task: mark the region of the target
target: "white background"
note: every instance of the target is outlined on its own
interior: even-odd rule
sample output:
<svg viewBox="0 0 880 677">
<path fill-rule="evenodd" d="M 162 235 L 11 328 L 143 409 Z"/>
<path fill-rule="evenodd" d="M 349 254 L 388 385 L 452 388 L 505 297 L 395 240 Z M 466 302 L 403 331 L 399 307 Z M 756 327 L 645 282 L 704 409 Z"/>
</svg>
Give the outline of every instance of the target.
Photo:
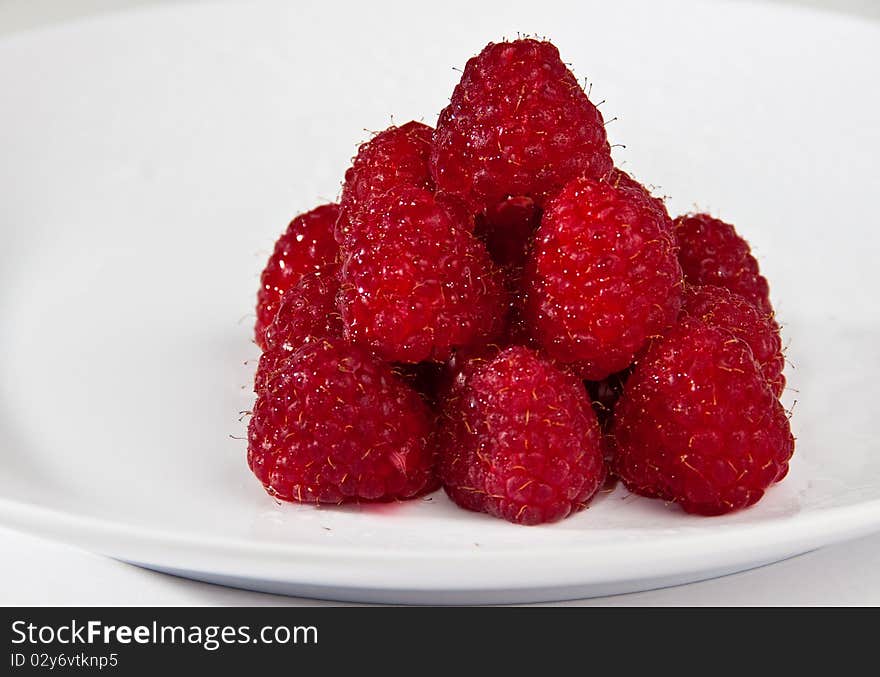
<svg viewBox="0 0 880 677">
<path fill-rule="evenodd" d="M 316 605 L 324 602 L 278 597 L 202 584 L 147 571 L 77 550 L 0 528 L 0 604 L 16 605 L 73 604 L 98 605 L 112 604 L 227 605 Z M 827 549 L 756 570 L 714 580 L 664 590 L 565 603 L 575 605 L 824 604 L 880 604 L 880 535 Z M 0 35 L 80 16 L 138 4 L 158 3 L 162 0 L 0 0 Z M 875 20 L 880 19 L 880 2 L 869 0 L 849 0 L 833 3 L 828 0 L 803 0 L 802 4 L 832 6 L 839 11 L 849 11 Z"/>
</svg>

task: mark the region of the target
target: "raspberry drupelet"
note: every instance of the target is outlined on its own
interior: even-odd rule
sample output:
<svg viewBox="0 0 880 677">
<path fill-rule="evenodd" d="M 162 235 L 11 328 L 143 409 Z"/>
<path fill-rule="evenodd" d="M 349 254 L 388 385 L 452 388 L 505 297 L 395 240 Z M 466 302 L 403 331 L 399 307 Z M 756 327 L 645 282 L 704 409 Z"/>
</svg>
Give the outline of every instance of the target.
<svg viewBox="0 0 880 677">
<path fill-rule="evenodd" d="M 342 325 L 336 304 L 336 298 L 339 288 L 339 267 L 332 263 L 323 269 L 305 274 L 296 286 L 287 291 L 281 299 L 275 318 L 265 331 L 265 350 L 261 356 L 255 377 L 255 391 L 258 391 L 284 358 L 308 341 L 326 338 L 337 338 L 342 336 Z"/>
<path fill-rule="evenodd" d="M 257 297 L 255 335 L 256 343 L 262 350 L 265 346 L 264 335 L 266 329 L 273 321 L 283 294 L 298 283 L 302 276 L 336 262 L 338 254 L 338 246 L 333 236 L 333 231 L 339 212 L 337 204 L 326 204 L 294 218 L 274 246 L 274 250 L 262 273 Z"/>
</svg>

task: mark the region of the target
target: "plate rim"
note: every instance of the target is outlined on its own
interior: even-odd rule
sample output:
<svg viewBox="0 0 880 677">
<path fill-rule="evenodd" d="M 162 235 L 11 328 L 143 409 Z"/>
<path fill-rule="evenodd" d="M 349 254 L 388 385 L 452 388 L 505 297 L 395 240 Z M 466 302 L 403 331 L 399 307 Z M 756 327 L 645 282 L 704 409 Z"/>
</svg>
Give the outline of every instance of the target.
<svg viewBox="0 0 880 677">
<path fill-rule="evenodd" d="M 257 542 L 154 528 L 60 510 L 0 496 L 0 525 L 83 547 L 101 554 L 147 566 L 178 568 L 208 574 L 242 576 L 252 579 L 339 587 L 426 591 L 519 589 L 578 586 L 661 577 L 727 567 L 745 568 L 757 561 L 773 561 L 880 531 L 880 498 L 842 506 L 833 506 L 753 524 L 722 524 L 715 532 L 689 531 L 662 535 L 663 549 L 653 537 L 622 542 L 542 544 L 540 548 L 524 549 L 511 546 L 456 550 L 424 548 L 414 551 L 374 547 L 285 543 L 278 541 Z M 500 572 L 497 567 L 509 563 L 512 555 L 516 555 L 516 566 Z M 480 564 L 465 570 L 447 566 L 454 564 Z M 392 571 L 397 574 L 410 572 L 402 579 L 390 580 Z M 153 552 L 152 557 L 133 556 L 138 553 Z M 413 565 L 421 565 L 413 576 Z"/>
</svg>

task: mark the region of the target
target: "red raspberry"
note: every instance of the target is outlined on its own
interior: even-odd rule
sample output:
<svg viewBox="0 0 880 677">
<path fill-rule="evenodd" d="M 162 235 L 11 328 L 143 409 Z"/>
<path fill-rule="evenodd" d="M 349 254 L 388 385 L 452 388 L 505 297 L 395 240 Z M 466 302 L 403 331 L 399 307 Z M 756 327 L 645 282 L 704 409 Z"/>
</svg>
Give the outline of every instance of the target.
<svg viewBox="0 0 880 677">
<path fill-rule="evenodd" d="M 709 285 L 699 286 L 688 285 L 685 290 L 683 301 L 683 311 L 689 315 L 700 319 L 709 324 L 726 329 L 749 346 L 755 359 L 776 396 L 781 396 L 785 386 L 783 371 L 785 364 L 779 327 L 772 315 L 763 314 L 752 304 L 740 296 L 724 288 Z"/>
<path fill-rule="evenodd" d="M 760 274 L 758 263 L 752 255 L 748 243 L 738 234 L 733 226 L 706 214 L 691 214 L 677 217 L 673 223 L 679 250 L 679 258 L 686 280 L 693 284 L 725 287 L 747 299 L 761 311 L 768 314 L 773 312 L 769 297 L 769 286 L 766 279 Z"/>
<path fill-rule="evenodd" d="M 589 100 L 574 76 L 562 61 L 555 46 L 529 38 L 497 44 L 491 43 L 477 56 L 469 60 L 447 106 L 439 116 L 431 158 L 431 171 L 438 189 L 462 197 L 474 212 L 480 212 L 512 196 L 529 196 L 540 206 L 572 177 L 583 175 L 599 177 L 611 170 L 610 150 L 601 114 Z"/>
<path fill-rule="evenodd" d="M 265 331 L 265 351 L 261 357 L 255 378 L 255 388 L 257 392 L 286 356 L 297 349 L 304 343 L 314 339 L 342 337 L 342 322 L 337 309 L 336 298 L 339 288 L 339 267 L 332 263 L 321 270 L 305 274 L 296 286 L 286 292 L 281 300 L 275 318 Z"/>
<path fill-rule="evenodd" d="M 786 475 L 794 443 L 785 411 L 772 392 L 745 342 L 735 339 L 729 331 L 688 316 L 664 338 L 652 344 L 643 359 L 638 362 L 615 409 L 611 431 L 616 442 L 615 471 L 630 490 L 636 493 L 677 502 L 688 512 L 715 516 L 752 505 L 761 498 L 766 488 Z"/>
<path fill-rule="evenodd" d="M 671 231 L 654 204 L 637 189 L 581 178 L 571 182 L 548 204 L 527 262 L 524 278 L 524 320 L 527 328 L 552 358 L 571 367 L 585 379 L 596 381 L 628 367 L 649 338 L 660 333 L 675 321 L 679 311 L 682 280 Z"/>
<path fill-rule="evenodd" d="M 657 211 L 670 228 L 672 227 L 672 221 L 667 211 L 663 200 L 654 196 L 649 189 L 640 183 L 627 173 L 617 168 L 613 168 L 602 180 L 616 188 L 621 187 L 634 191 L 646 199 Z"/>
<path fill-rule="evenodd" d="M 327 204 L 294 218 L 275 245 L 274 251 L 261 275 L 261 282 L 257 297 L 255 340 L 260 348 L 264 348 L 264 332 L 274 319 L 280 301 L 285 292 L 297 284 L 305 273 L 318 270 L 337 260 L 338 248 L 333 236 L 333 230 L 340 209 L 334 204 Z"/>
<path fill-rule="evenodd" d="M 344 343 L 340 338 L 308 342 L 289 355 L 271 376 L 258 396 L 248 430 L 248 465 L 272 496 L 285 500 L 316 503 L 340 503 L 345 501 L 406 499 L 415 496 L 431 485 L 434 452 L 433 424 L 428 409 L 419 396 L 396 377 L 389 366 L 381 363 L 361 348 Z"/>
<path fill-rule="evenodd" d="M 265 344 L 267 350 L 280 349 L 290 352 L 294 351 L 311 337 L 342 337 L 342 323 L 336 305 L 336 296 L 340 286 L 338 265 L 332 264 L 322 269 L 304 275 L 296 285 L 285 293 L 280 302 L 276 316 L 265 332 Z"/>
<path fill-rule="evenodd" d="M 503 324 L 503 293 L 498 275 L 484 246 L 454 212 L 435 200 L 431 193 L 423 189 L 403 186 L 372 199 L 356 221 L 359 234 L 356 248 L 350 250 L 342 269 L 342 284 L 339 301 L 347 339 L 369 347 L 386 360 L 407 363 L 446 361 L 453 349 L 486 342 L 501 331 Z"/>
<path fill-rule="evenodd" d="M 433 131 L 432 127 L 412 121 L 399 127 L 393 126 L 378 134 L 371 140 L 361 145 L 351 167 L 347 170 L 340 202 L 340 215 L 336 225 L 335 236 L 340 245 L 344 244 L 351 234 L 353 216 L 369 198 L 380 195 L 397 186 L 410 185 L 433 190 L 433 184 L 428 167 Z"/>
<path fill-rule="evenodd" d="M 582 508 L 604 481 L 602 436 L 582 384 L 571 375 L 560 370 L 528 348 L 517 346 L 505 349 L 492 358 L 469 362 L 444 404 L 442 421 L 440 474 L 446 490 L 455 502 L 468 509 L 485 512 L 512 522 L 529 525 L 557 521 Z"/>
</svg>

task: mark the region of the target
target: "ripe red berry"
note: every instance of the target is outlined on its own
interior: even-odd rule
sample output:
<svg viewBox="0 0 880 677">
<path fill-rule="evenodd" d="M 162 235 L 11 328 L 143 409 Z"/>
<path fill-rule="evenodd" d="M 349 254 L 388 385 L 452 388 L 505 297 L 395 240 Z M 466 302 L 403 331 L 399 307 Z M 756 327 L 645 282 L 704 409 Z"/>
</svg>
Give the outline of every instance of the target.
<svg viewBox="0 0 880 677">
<path fill-rule="evenodd" d="M 485 512 L 512 522 L 529 525 L 557 521 L 582 508 L 604 481 L 602 438 L 594 413 L 581 383 L 525 347 L 510 347 L 488 360 L 476 360 L 468 364 L 444 404 L 441 428 L 441 478 L 447 492 L 456 503 L 468 509 Z"/>
<path fill-rule="evenodd" d="M 332 264 L 322 269 L 304 275 L 296 285 L 285 293 L 279 304 L 276 316 L 265 332 L 265 344 L 267 350 L 280 349 L 290 352 L 294 351 L 311 337 L 340 337 L 342 333 L 342 323 L 336 305 L 336 298 L 339 288 L 339 266 Z"/>
<path fill-rule="evenodd" d="M 345 501 L 406 499 L 419 494 L 432 485 L 434 450 L 433 421 L 423 400 L 392 373 L 391 367 L 376 360 L 364 349 L 346 344 L 339 338 L 308 342 L 289 355 L 272 374 L 258 395 L 248 430 L 248 465 L 270 494 L 284 500 L 317 503 L 340 503 Z"/>
<path fill-rule="evenodd" d="M 662 219 L 672 228 L 672 222 L 666 209 L 664 201 L 660 198 L 654 196 L 648 188 L 636 180 L 629 174 L 615 167 L 601 180 L 616 188 L 624 188 L 634 192 L 634 194 L 642 196 L 651 205 L 655 208 Z"/>
<path fill-rule="evenodd" d="M 573 180 L 548 204 L 527 261 L 524 277 L 524 321 L 531 334 L 553 359 L 570 366 L 583 378 L 596 381 L 628 367 L 649 338 L 660 333 L 675 321 L 679 311 L 682 280 L 671 231 L 655 204 L 635 188 L 582 178 Z"/>
<path fill-rule="evenodd" d="M 758 263 L 751 253 L 749 245 L 736 231 L 734 226 L 705 214 L 691 214 L 677 217 L 673 223 L 679 251 L 679 259 L 686 280 L 692 284 L 725 287 L 747 299 L 761 311 L 768 314 L 774 312 L 769 299 L 769 286 L 766 279 L 760 274 Z"/>
<path fill-rule="evenodd" d="M 336 298 L 339 288 L 339 269 L 337 265 L 331 264 L 320 270 L 308 273 L 301 278 L 298 284 L 286 292 L 281 300 L 275 318 L 265 331 L 265 350 L 260 359 L 255 379 L 255 391 L 259 392 L 260 388 L 276 369 L 281 361 L 308 340 L 342 337 L 342 324 L 336 304 Z"/>
<path fill-rule="evenodd" d="M 403 186 L 372 199 L 355 221 L 359 232 L 356 248 L 349 250 L 342 271 L 342 284 L 339 300 L 346 338 L 371 349 L 388 361 L 411 363 L 446 360 L 454 349 L 487 342 L 503 329 L 504 297 L 499 277 L 484 246 L 470 231 L 469 224 L 463 223 L 456 211 L 437 201 L 428 190 Z"/>
<path fill-rule="evenodd" d="M 747 344 L 733 336 L 729 331 L 688 316 L 665 337 L 653 343 L 635 367 L 616 406 L 611 430 L 616 445 L 614 466 L 617 474 L 632 492 L 679 503 L 687 512 L 713 516 L 746 507 L 759 500 L 768 487 L 785 476 L 794 445 L 786 413 L 768 385 Z"/>
<path fill-rule="evenodd" d="M 413 121 L 399 127 L 393 126 L 378 134 L 369 141 L 361 145 L 351 167 L 347 170 L 340 202 L 340 213 L 335 232 L 336 239 L 342 246 L 352 234 L 352 218 L 365 202 L 398 186 L 409 185 L 433 190 L 433 185 L 428 166 L 433 131 L 432 127 Z"/>
<path fill-rule="evenodd" d="M 438 189 L 461 197 L 476 214 L 512 196 L 530 196 L 540 206 L 572 177 L 583 175 L 599 177 L 611 170 L 612 163 L 602 116 L 589 100 L 575 77 L 562 61 L 555 46 L 531 38 L 496 44 L 490 43 L 479 55 L 469 60 L 447 106 L 439 116 L 431 158 L 431 171 Z"/>
<path fill-rule="evenodd" d="M 338 247 L 333 236 L 333 230 L 339 213 L 337 204 L 327 204 L 294 218 L 275 245 L 273 253 L 261 275 L 260 286 L 257 297 L 255 339 L 259 347 L 264 348 L 264 333 L 275 317 L 281 298 L 285 292 L 296 285 L 305 273 L 318 270 L 337 261 Z"/>
<path fill-rule="evenodd" d="M 779 327 L 772 315 L 764 314 L 742 297 L 724 288 L 709 285 L 699 286 L 686 285 L 682 309 L 684 313 L 700 319 L 709 324 L 726 329 L 749 346 L 755 359 L 776 396 L 781 396 L 786 382 L 783 373 L 785 364 Z"/>
</svg>

